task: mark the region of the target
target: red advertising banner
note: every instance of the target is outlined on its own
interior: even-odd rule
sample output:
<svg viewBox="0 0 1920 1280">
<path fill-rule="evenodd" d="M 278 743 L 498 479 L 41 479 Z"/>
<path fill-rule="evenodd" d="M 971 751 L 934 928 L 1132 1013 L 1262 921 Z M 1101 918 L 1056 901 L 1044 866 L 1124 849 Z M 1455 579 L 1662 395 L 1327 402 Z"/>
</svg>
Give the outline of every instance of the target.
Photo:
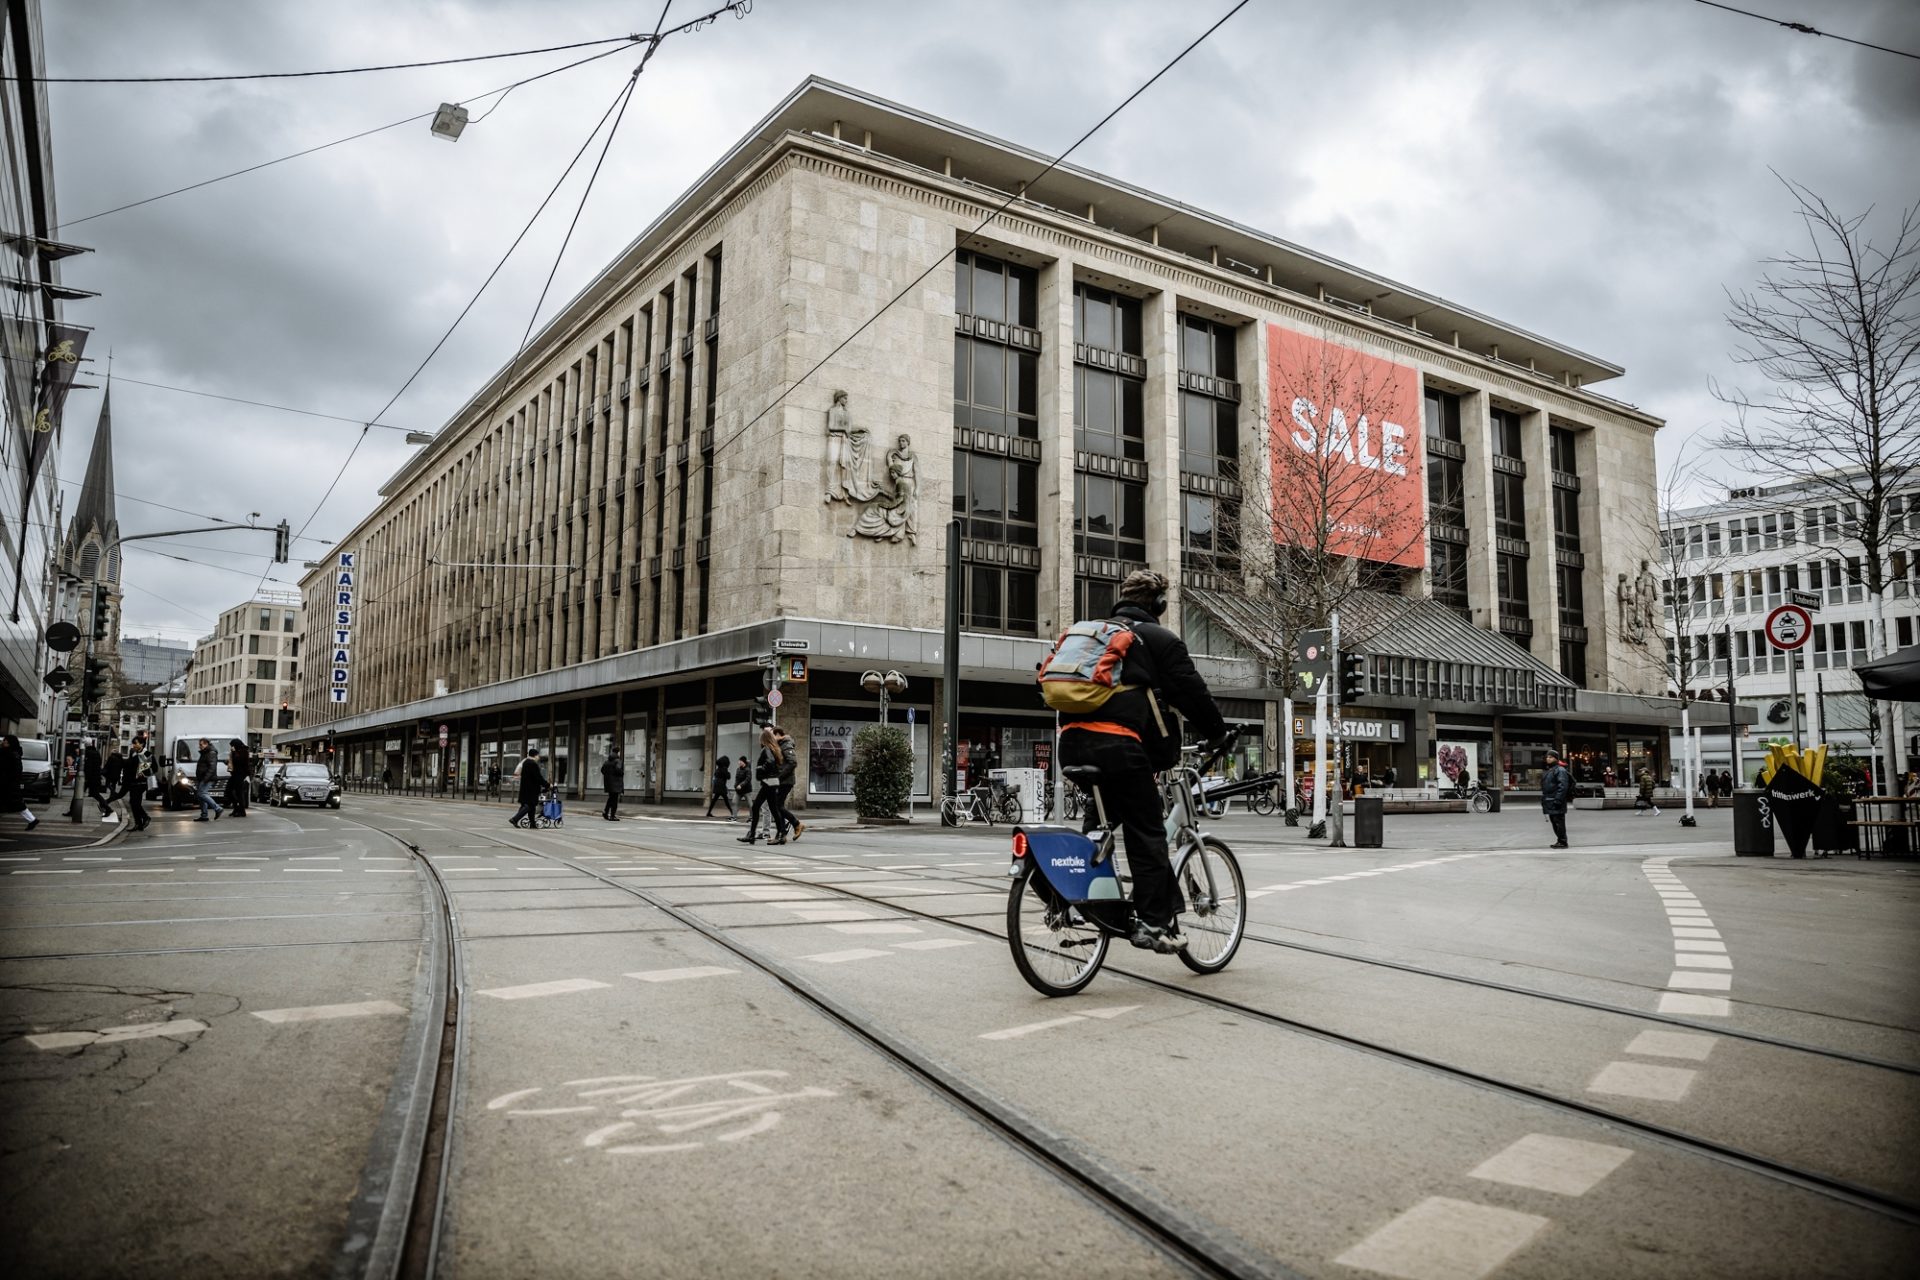
<svg viewBox="0 0 1920 1280">
<path fill-rule="evenodd" d="M 1418 569 L 1426 566 L 1424 458 L 1419 377 L 1415 369 L 1279 325 L 1267 325 L 1273 537 L 1277 543 Z"/>
</svg>

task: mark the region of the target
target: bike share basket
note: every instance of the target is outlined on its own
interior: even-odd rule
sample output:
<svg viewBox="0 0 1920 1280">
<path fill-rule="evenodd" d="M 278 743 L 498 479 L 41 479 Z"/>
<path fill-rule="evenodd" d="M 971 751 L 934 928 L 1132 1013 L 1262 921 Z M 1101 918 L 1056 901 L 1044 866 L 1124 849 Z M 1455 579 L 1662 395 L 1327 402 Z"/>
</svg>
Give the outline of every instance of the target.
<svg viewBox="0 0 1920 1280">
<path fill-rule="evenodd" d="M 1126 869 L 1119 856 L 1119 840 L 1113 841 L 1113 851 L 1108 857 L 1098 858 L 1099 844 L 1076 828 L 1062 825 L 1023 825 L 1015 828 L 1015 856 L 1031 859 L 1035 869 L 1062 901 L 1072 904 L 1105 901 L 1119 902 L 1128 898 Z"/>
</svg>

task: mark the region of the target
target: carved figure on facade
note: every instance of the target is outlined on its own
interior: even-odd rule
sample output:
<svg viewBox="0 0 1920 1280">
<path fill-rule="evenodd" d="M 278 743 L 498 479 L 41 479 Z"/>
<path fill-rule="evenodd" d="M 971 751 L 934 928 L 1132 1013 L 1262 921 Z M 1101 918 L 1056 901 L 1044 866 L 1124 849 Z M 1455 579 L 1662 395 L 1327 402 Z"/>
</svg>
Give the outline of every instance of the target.
<svg viewBox="0 0 1920 1280">
<path fill-rule="evenodd" d="M 917 459 L 913 452 L 909 436 L 902 434 L 897 437 L 896 446 L 886 454 L 888 481 L 886 490 L 867 502 L 849 536 L 897 542 L 904 540 L 917 545 Z"/>
<path fill-rule="evenodd" d="M 1629 643 L 1644 644 L 1660 631 L 1658 587 L 1649 561 L 1643 559 L 1637 578 L 1631 583 L 1624 572 L 1617 575 L 1616 592 L 1622 635 Z"/>
<path fill-rule="evenodd" d="M 836 502 L 864 503 L 876 497 L 880 490 L 871 477 L 872 462 L 869 431 L 852 423 L 845 390 L 835 390 L 827 416 L 827 464 L 828 480 L 824 501 Z"/>
</svg>

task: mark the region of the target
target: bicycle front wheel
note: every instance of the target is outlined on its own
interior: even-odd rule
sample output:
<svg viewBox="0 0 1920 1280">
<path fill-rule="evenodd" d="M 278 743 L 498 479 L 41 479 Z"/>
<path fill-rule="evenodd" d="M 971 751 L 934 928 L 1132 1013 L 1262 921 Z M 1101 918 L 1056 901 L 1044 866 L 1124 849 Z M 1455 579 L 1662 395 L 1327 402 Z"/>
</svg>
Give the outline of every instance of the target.
<svg viewBox="0 0 1920 1280">
<path fill-rule="evenodd" d="M 1022 814 L 1022 807 L 1018 799 L 1010 794 L 1000 798 L 994 810 L 994 819 L 1011 824 L 1020 822 Z"/>
<path fill-rule="evenodd" d="M 940 821 L 943 826 L 952 827 L 960 825 L 961 819 L 961 805 L 950 795 L 942 800 L 940 808 Z"/>
<path fill-rule="evenodd" d="M 1077 993 L 1090 982 L 1105 959 L 1109 937 L 1073 906 L 1056 905 L 1051 891 L 1029 861 L 1011 887 L 1007 911 L 1007 936 L 1016 967 L 1028 984 L 1045 996 L 1060 997 Z"/>
<path fill-rule="evenodd" d="M 1478 791 L 1473 794 L 1470 804 L 1471 810 L 1475 813 L 1483 814 L 1489 812 L 1492 807 L 1492 797 L 1490 793 L 1485 791 Z"/>
<path fill-rule="evenodd" d="M 1206 836 L 1183 864 L 1177 880 L 1190 914 L 1183 926 L 1189 945 L 1178 954 L 1188 968 L 1201 974 L 1222 970 L 1232 958 L 1244 934 L 1246 901 L 1241 871 L 1234 855 L 1222 841 Z"/>
<path fill-rule="evenodd" d="M 1253 794 L 1249 799 L 1249 806 L 1255 814 L 1262 816 L 1271 816 L 1277 807 L 1275 799 L 1271 791 L 1262 791 Z"/>
</svg>

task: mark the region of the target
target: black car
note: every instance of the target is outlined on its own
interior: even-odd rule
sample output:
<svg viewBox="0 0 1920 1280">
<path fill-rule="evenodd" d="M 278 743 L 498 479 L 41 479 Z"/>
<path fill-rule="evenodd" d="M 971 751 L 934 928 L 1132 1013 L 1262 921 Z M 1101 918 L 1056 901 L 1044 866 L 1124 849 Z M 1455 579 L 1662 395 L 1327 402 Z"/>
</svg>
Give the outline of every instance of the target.
<svg viewBox="0 0 1920 1280">
<path fill-rule="evenodd" d="M 285 807 L 298 803 L 324 805 L 336 809 L 340 808 L 341 786 L 324 764 L 291 763 L 280 766 L 273 775 L 268 792 L 269 805 Z"/>
</svg>

